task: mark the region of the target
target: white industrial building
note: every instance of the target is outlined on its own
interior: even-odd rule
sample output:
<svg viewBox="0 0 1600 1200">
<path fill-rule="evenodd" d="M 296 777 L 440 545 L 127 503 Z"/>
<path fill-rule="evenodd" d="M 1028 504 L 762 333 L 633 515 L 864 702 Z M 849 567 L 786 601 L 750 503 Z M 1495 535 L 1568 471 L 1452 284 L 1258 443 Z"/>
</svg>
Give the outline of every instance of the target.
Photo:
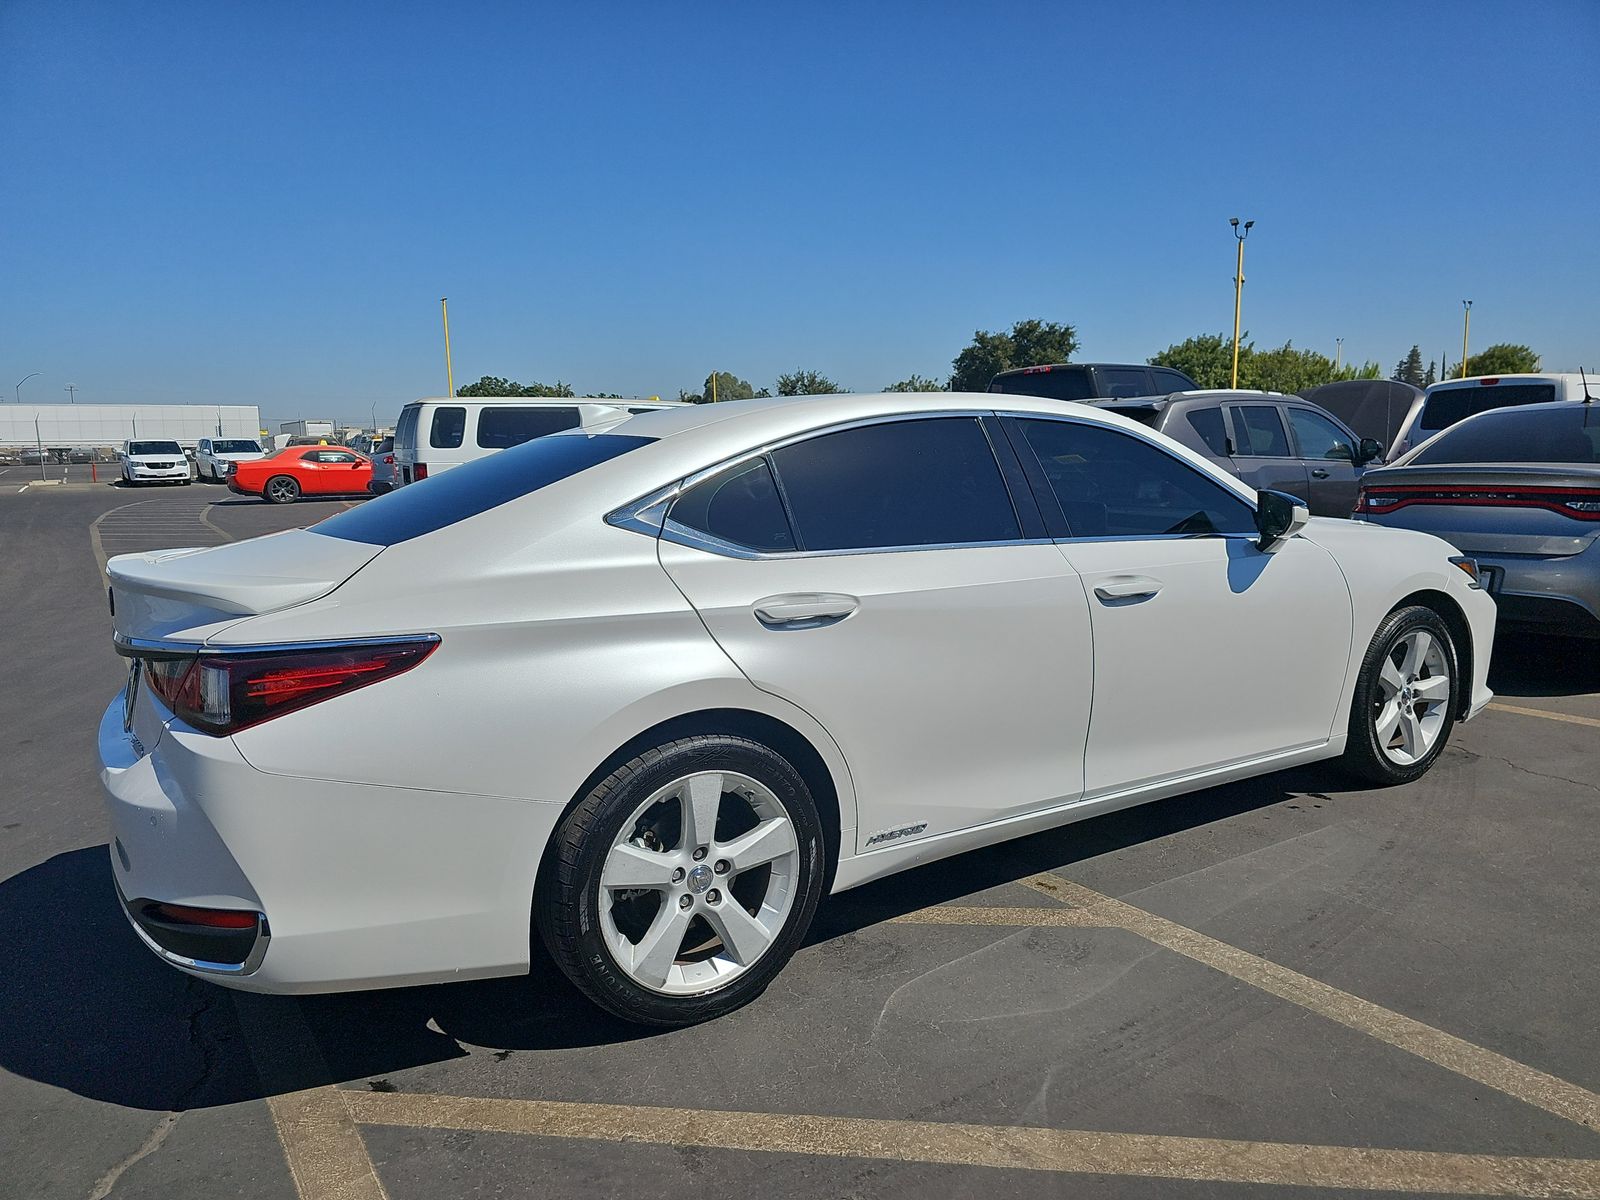
<svg viewBox="0 0 1600 1200">
<path fill-rule="evenodd" d="M 175 440 L 188 449 L 202 437 L 257 438 L 261 435 L 259 409 L 253 405 L 176 404 L 57 404 L 43 405 L 0 403 L 0 447 L 13 448 L 43 447 L 46 451 L 79 448 L 118 447 L 128 439 Z"/>
</svg>

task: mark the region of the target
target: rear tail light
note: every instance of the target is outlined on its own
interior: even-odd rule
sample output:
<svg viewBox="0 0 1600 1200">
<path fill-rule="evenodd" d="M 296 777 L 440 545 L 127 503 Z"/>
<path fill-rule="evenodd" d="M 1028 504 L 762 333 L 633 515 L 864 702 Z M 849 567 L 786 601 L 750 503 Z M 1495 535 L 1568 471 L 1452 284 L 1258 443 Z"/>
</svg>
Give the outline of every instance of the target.
<svg viewBox="0 0 1600 1200">
<path fill-rule="evenodd" d="M 412 475 L 414 481 L 419 481 L 427 478 L 428 469 L 425 463 L 419 463 L 414 464 Z"/>
<path fill-rule="evenodd" d="M 145 660 L 145 681 L 176 715 L 195 728 L 213 735 L 233 733 L 279 716 L 402 674 L 422 662 L 438 644 L 437 637 L 375 644 L 338 645 L 291 651 L 149 659 Z"/>
<path fill-rule="evenodd" d="M 1600 521 L 1600 489 L 1545 487 L 1493 486 L 1385 486 L 1360 487 L 1355 509 L 1356 514 L 1380 515 L 1413 505 L 1432 505 L 1486 507 L 1537 508 L 1582 520 Z"/>
<path fill-rule="evenodd" d="M 386 465 L 393 466 L 395 462 L 395 457 L 391 454 L 384 456 L 384 461 Z"/>
<path fill-rule="evenodd" d="M 214 909 L 162 903 L 154 903 L 145 910 L 147 914 L 169 922 L 219 929 L 254 929 L 259 917 L 255 912 L 239 910 Z"/>
</svg>

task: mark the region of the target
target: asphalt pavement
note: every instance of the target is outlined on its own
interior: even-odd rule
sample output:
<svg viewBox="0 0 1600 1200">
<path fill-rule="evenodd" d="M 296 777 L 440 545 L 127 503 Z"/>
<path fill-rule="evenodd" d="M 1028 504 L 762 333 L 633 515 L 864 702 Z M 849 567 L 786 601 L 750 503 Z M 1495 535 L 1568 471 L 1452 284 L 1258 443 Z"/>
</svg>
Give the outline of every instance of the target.
<svg viewBox="0 0 1600 1200">
<path fill-rule="evenodd" d="M 825 902 L 810 942 L 760 1001 L 717 1023 L 675 1032 L 640 1031 L 597 1014 L 541 960 L 529 978 L 297 1000 L 240 995 L 183 977 L 151 958 L 129 931 L 112 895 L 95 763 L 94 728 L 124 676 L 112 649 L 99 556 L 158 546 L 214 544 L 320 520 L 348 501 L 269 506 L 215 488 L 11 487 L 0 477 L 0 611 L 4 612 L 0 818 L 0 1198 L 434 1198 L 450 1196 L 837 1196 L 1148 1197 L 1472 1194 L 1600 1196 L 1600 956 L 1595 953 L 1600 652 L 1558 643 L 1507 643 L 1494 662 L 1495 706 L 1464 728 L 1426 779 L 1400 790 L 1357 789 L 1327 766 L 1287 772 L 1115 814 L 928 866 Z"/>
</svg>

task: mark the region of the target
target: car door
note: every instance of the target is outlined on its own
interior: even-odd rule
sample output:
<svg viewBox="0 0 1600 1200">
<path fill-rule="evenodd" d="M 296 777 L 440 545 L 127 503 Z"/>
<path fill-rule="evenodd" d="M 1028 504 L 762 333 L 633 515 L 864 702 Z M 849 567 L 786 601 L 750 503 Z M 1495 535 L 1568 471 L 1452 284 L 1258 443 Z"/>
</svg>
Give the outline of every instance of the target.
<svg viewBox="0 0 1600 1200">
<path fill-rule="evenodd" d="M 1289 439 L 1279 406 L 1271 403 L 1246 403 L 1229 406 L 1233 435 L 1235 473 L 1252 488 L 1283 491 L 1304 499 L 1308 498 L 1309 479 L 1305 464 L 1295 453 Z"/>
<path fill-rule="evenodd" d="M 1288 405 L 1285 409 L 1298 452 L 1306 467 L 1309 479 L 1309 499 L 1311 511 L 1316 515 L 1348 517 L 1354 508 L 1361 473 L 1354 460 L 1360 442 L 1353 434 L 1320 412 L 1302 406 Z"/>
<path fill-rule="evenodd" d="M 1087 590 L 1094 646 L 1093 706 L 1084 764 L 1085 796 L 1104 795 L 1324 742 L 1342 722 L 1337 711 L 1351 646 L 1352 608 L 1344 578 L 1331 554 L 1309 540 L 1294 537 L 1269 554 L 1256 547 L 1253 508 L 1242 497 L 1150 437 L 1108 426 L 1063 418 L 1028 417 L 1006 422 L 1045 506 L 1048 525 L 1062 532 L 1060 547 Z"/>
<path fill-rule="evenodd" d="M 990 441 L 991 425 L 972 414 L 858 423 L 806 436 L 694 483 L 671 506 L 660 544 L 660 560 L 719 644 L 755 686 L 805 709 L 835 739 L 848 764 L 858 799 L 858 850 L 950 832 L 1072 801 L 1080 795 L 1093 670 L 1085 589 L 1046 533 L 1031 498 L 1019 513 Z M 1015 475 L 1016 463 L 998 430 L 1005 460 Z"/>
</svg>

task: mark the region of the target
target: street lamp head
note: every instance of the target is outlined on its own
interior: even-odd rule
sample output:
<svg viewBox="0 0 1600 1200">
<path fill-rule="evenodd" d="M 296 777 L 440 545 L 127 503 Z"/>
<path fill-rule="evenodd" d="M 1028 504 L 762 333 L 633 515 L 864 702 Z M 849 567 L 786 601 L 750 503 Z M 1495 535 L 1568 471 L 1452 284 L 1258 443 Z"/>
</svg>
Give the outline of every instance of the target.
<svg viewBox="0 0 1600 1200">
<path fill-rule="evenodd" d="M 1254 222 L 1253 220 L 1249 220 L 1245 222 L 1244 227 L 1246 231 L 1253 227 Z"/>
<path fill-rule="evenodd" d="M 1237 217 L 1231 217 L 1230 220 L 1230 225 L 1236 228 L 1240 225 L 1240 219 Z"/>
</svg>

